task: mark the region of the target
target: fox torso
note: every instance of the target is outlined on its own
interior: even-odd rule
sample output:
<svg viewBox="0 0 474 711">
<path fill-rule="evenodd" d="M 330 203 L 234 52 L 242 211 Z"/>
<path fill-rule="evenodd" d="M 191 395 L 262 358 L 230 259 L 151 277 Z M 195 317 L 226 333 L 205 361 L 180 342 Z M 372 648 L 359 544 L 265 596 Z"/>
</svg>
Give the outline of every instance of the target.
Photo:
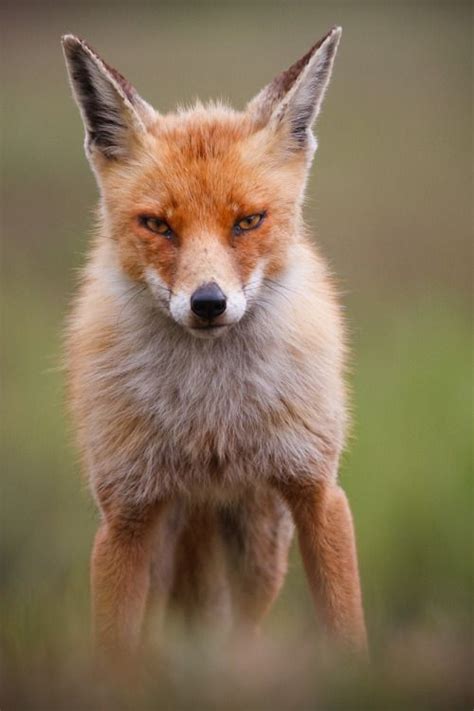
<svg viewBox="0 0 474 711">
<path fill-rule="evenodd" d="M 307 173 L 316 144 L 309 127 L 319 109 L 339 36 L 335 31 L 259 94 L 242 113 L 214 104 L 166 115 L 157 114 L 115 70 L 110 70 L 86 44 L 66 38 L 65 45 L 73 83 L 86 125 L 86 149 L 101 190 L 100 226 L 69 329 L 68 353 L 72 401 L 87 469 L 98 500 L 146 501 L 176 493 L 206 497 L 231 497 L 235 491 L 262 480 L 333 477 L 343 440 L 345 413 L 342 373 L 343 349 L 339 312 L 324 264 L 304 232 L 301 209 Z"/>
</svg>

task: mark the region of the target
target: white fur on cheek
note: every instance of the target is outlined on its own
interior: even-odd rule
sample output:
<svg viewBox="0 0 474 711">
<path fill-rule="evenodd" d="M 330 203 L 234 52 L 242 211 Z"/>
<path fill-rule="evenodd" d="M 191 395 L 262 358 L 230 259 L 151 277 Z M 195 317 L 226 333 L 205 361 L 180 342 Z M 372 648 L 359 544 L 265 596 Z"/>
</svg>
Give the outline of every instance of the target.
<svg viewBox="0 0 474 711">
<path fill-rule="evenodd" d="M 264 278 L 266 263 L 268 262 L 265 260 L 261 260 L 257 265 L 251 274 L 245 286 L 245 293 L 249 306 L 256 301 L 258 294 Z"/>
<path fill-rule="evenodd" d="M 145 280 L 151 292 L 161 307 L 168 311 L 169 308 L 171 291 L 170 288 L 153 267 L 148 266 L 144 271 Z"/>
<path fill-rule="evenodd" d="M 190 304 L 190 296 L 182 291 L 177 293 L 173 293 L 170 300 L 170 311 L 175 321 L 184 326 L 189 326 L 191 313 Z"/>
<path fill-rule="evenodd" d="M 245 312 L 247 300 L 242 290 L 241 290 L 231 292 L 227 294 L 227 304 L 224 319 L 225 323 L 235 323 L 241 319 Z"/>
</svg>

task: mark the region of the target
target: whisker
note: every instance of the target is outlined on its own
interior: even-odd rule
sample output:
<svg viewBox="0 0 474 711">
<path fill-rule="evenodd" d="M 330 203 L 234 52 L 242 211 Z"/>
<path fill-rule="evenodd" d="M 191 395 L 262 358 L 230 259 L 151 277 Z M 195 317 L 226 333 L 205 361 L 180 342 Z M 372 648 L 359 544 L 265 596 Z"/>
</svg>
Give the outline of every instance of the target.
<svg viewBox="0 0 474 711">
<path fill-rule="evenodd" d="M 118 315 L 117 320 L 117 325 L 125 310 L 130 304 L 148 288 L 146 284 L 145 284 L 134 293 L 132 295 L 126 302 L 121 309 Z M 136 286 L 135 286 L 125 293 L 127 294 L 134 289 L 136 289 Z"/>
<path fill-rule="evenodd" d="M 286 291 L 291 292 L 295 294 L 300 294 L 297 290 L 292 288 L 285 284 L 277 280 L 271 279 L 270 277 L 266 277 L 263 279 L 263 283 L 271 284 L 276 287 Z"/>
<path fill-rule="evenodd" d="M 174 293 L 171 288 L 171 287 L 164 286 L 160 284 L 154 284 L 152 289 L 158 288 L 168 297 L 175 294 Z"/>
<path fill-rule="evenodd" d="M 267 289 L 284 298 L 291 304 L 291 300 L 289 295 L 283 292 L 285 291 L 281 290 L 280 290 L 273 285 L 269 283 L 266 283 L 265 285 Z"/>
</svg>

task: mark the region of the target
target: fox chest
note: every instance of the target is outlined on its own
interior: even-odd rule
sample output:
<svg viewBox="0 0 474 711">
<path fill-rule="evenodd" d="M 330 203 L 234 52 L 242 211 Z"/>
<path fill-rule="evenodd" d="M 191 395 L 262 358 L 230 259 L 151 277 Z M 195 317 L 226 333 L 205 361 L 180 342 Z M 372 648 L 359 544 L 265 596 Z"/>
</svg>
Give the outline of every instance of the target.
<svg viewBox="0 0 474 711">
<path fill-rule="evenodd" d="M 177 373 L 175 377 L 164 380 L 159 377 L 149 391 L 149 396 L 140 403 L 144 413 L 150 416 L 154 425 L 157 447 L 173 447 L 176 457 L 191 462 L 195 461 L 216 468 L 231 465 L 233 461 L 247 457 L 281 422 L 282 402 L 284 398 L 281 380 L 276 367 L 272 378 L 259 369 L 226 367 L 222 363 L 206 371 L 193 367 L 185 373 Z"/>
<path fill-rule="evenodd" d="M 228 358 L 224 352 L 220 358 L 195 359 L 188 352 L 166 362 L 147 359 L 123 369 L 114 386 L 114 404 L 102 396 L 99 388 L 94 388 L 95 406 L 91 406 L 91 438 L 99 444 L 94 453 L 94 477 L 102 483 L 121 489 L 124 497 L 130 499 L 131 492 L 139 499 L 178 493 L 201 493 L 206 496 L 220 487 L 225 491 L 276 476 L 285 476 L 313 472 L 324 454 L 327 439 L 321 436 L 324 426 L 318 413 L 317 398 L 318 385 L 303 370 L 296 371 L 284 354 L 260 355 L 252 359 L 245 353 L 233 352 Z M 110 446 L 104 446 L 97 432 L 110 432 Z M 96 412 L 104 419 L 105 427 L 97 426 Z M 123 437 L 116 428 L 123 422 Z"/>
</svg>

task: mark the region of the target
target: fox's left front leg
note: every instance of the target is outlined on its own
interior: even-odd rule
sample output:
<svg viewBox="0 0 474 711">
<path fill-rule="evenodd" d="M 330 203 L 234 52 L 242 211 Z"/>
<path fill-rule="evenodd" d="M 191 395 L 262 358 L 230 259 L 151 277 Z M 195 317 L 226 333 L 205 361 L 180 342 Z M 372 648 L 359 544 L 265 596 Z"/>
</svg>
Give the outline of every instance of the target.
<svg viewBox="0 0 474 711">
<path fill-rule="evenodd" d="M 96 535 L 91 560 L 91 575 L 93 622 L 93 628 L 96 646 L 106 657 L 114 659 L 118 656 L 128 655 L 137 649 L 149 590 L 150 572 L 154 529 L 162 508 L 159 504 L 136 510 L 131 510 L 125 507 L 114 508 L 105 512 L 104 520 Z"/>
<path fill-rule="evenodd" d="M 367 650 L 367 641 L 360 587 L 354 530 L 350 508 L 345 493 L 336 483 L 320 481 L 303 483 L 296 481 L 285 484 L 280 490 L 290 507 L 296 525 L 302 557 L 315 605 L 328 631 L 345 646 L 366 655 Z"/>
</svg>

